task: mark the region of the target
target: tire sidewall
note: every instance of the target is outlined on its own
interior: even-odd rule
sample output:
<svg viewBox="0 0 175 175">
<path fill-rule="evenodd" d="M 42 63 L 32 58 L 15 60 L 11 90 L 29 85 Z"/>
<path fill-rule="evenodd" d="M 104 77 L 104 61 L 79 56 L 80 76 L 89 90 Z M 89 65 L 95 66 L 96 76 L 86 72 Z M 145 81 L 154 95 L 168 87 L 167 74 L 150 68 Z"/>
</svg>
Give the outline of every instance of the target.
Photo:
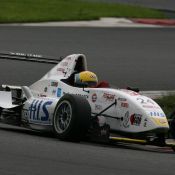
<svg viewBox="0 0 175 175">
<path fill-rule="evenodd" d="M 84 97 L 83 97 L 71 94 L 66 94 L 60 99 L 56 106 L 53 118 L 53 129 L 56 135 L 59 139 L 68 140 L 80 140 L 85 136 L 90 125 L 91 112 L 91 108 L 86 98 Z M 65 131 L 61 132 L 58 132 L 56 121 L 58 120 L 57 117 L 58 117 L 57 114 L 59 108 L 61 104 L 65 104 L 63 103 L 67 103 L 71 105 L 72 114 L 71 117 L 69 124 Z"/>
</svg>

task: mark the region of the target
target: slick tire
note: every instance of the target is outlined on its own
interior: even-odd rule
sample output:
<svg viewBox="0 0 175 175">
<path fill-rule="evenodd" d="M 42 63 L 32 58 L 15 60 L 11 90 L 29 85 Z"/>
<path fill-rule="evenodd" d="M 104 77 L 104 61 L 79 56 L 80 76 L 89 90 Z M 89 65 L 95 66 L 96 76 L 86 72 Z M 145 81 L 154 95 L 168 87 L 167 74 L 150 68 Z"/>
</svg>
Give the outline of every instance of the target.
<svg viewBox="0 0 175 175">
<path fill-rule="evenodd" d="M 79 141 L 85 137 L 87 133 L 90 126 L 91 114 L 91 108 L 89 104 L 89 103 L 85 97 L 75 95 L 71 94 L 65 94 L 59 101 L 55 109 L 55 110 L 53 118 L 53 129 L 57 137 L 62 140 L 75 141 Z"/>
</svg>

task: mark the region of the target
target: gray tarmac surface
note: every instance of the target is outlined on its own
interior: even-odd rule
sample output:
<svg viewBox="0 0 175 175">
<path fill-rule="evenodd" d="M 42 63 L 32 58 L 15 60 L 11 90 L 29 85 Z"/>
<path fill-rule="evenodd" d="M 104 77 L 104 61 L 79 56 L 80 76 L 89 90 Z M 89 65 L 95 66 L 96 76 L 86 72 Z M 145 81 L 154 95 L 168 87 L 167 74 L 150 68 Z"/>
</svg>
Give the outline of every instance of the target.
<svg viewBox="0 0 175 175">
<path fill-rule="evenodd" d="M 173 0 L 94 0 L 97 1 L 102 2 L 117 3 L 129 4 L 133 5 L 137 5 L 151 8 L 169 10 L 175 11 L 175 1 Z M 93 0 L 88 0 L 91 1 L 95 1 Z"/>
<path fill-rule="evenodd" d="M 87 57 L 89 69 L 97 73 L 100 80 L 108 80 L 112 86 L 123 88 L 129 85 L 130 86 L 138 87 L 142 90 L 175 90 L 175 83 L 174 79 L 175 75 L 174 67 L 175 63 L 174 55 L 175 51 L 174 49 L 175 43 L 175 28 L 149 28 L 145 29 L 133 28 L 85 28 L 43 27 L 4 27 L 0 26 L 0 51 L 8 51 L 41 54 L 55 56 L 57 57 L 64 56 L 74 53 L 84 53 Z M 54 65 L 28 63 L 12 61 L 0 60 L 0 76 L 1 74 L 0 84 L 4 83 L 8 84 L 25 85 L 29 85 L 43 76 Z"/>
<path fill-rule="evenodd" d="M 0 125 L 0 175 L 41 175 L 39 174 L 47 175 L 53 174 L 68 175 L 74 175 L 81 174 L 86 175 L 90 174 L 95 175 L 99 174 L 104 175 L 108 174 L 113 175 L 119 174 L 122 175 L 166 175 L 164 174 L 173 175 L 174 173 L 174 168 L 175 154 L 170 150 L 162 151 L 157 150 L 154 148 L 149 148 L 146 146 L 134 146 L 120 145 L 112 146 L 101 144 L 90 143 L 84 142 L 78 143 L 64 142 L 52 137 L 23 129 L 13 127 L 9 127 L 5 125 Z"/>
<path fill-rule="evenodd" d="M 47 27 L 43 28 L 37 27 L 0 27 L 0 50 L 42 54 L 47 55 L 58 56 L 67 55 L 73 53 L 83 53 L 87 55 L 90 70 L 96 71 L 100 78 L 108 79 L 113 84 L 123 86 L 130 84 L 134 86 L 139 86 L 145 89 L 175 89 L 174 74 L 174 61 L 175 29 L 121 29 L 115 28 L 111 29 L 83 28 L 51 28 Z M 90 174 L 113 175 L 117 174 L 124 175 L 166 175 L 174 175 L 174 167 L 175 157 L 171 150 L 165 148 L 165 151 L 146 146 L 126 145 L 119 145 L 113 146 L 82 142 L 80 143 L 70 143 L 61 141 L 48 135 L 5 125 L 0 125 L 0 174 L 5 175 L 40 175 L 55 174 L 68 175 L 81 174 L 86 175 Z M 52 67 L 52 65 L 0 60 L 0 83 L 28 85 L 39 78 Z"/>
<path fill-rule="evenodd" d="M 87 0 L 89 1 L 96 1 L 101 2 L 116 3 L 127 4 L 137 6 L 146 7 L 159 10 L 163 11 L 165 13 L 166 17 L 175 19 L 175 2 L 174 0 Z M 86 0 L 84 0 L 86 1 L 88 1 Z"/>
</svg>

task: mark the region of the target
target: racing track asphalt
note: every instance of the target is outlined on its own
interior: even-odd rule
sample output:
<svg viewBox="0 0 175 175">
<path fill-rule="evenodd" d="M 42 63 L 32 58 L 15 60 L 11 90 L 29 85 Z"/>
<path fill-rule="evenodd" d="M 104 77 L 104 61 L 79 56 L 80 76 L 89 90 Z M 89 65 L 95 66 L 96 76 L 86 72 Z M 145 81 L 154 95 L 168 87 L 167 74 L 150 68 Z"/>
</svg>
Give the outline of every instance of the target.
<svg viewBox="0 0 175 175">
<path fill-rule="evenodd" d="M 127 86 L 131 86 L 138 87 L 142 90 L 175 90 L 175 83 L 174 79 L 175 75 L 174 67 L 175 63 L 174 55 L 175 51 L 174 49 L 175 43 L 175 28 L 78 28 L 80 27 L 74 28 L 70 27 L 66 28 L 62 27 L 8 27 L 0 26 L 0 51 L 7 51 L 32 53 L 55 56 L 57 57 L 64 56 L 74 53 L 84 53 L 87 57 L 89 69 L 97 73 L 100 80 L 108 80 L 112 86 L 123 88 Z M 4 83 L 22 85 L 29 85 L 44 75 L 53 65 L 40 64 L 12 61 L 1 60 L 0 69 L 0 84 Z"/>
<path fill-rule="evenodd" d="M 85 53 L 88 58 L 88 64 L 91 70 L 95 71 L 99 76 L 109 80 L 113 84 L 123 86 L 127 84 L 136 85 L 146 89 L 175 89 L 174 74 L 174 59 L 175 29 L 130 29 L 118 28 L 108 29 L 104 28 L 100 29 L 94 28 L 51 28 L 47 27 L 43 28 L 37 27 L 0 27 L 0 50 L 25 52 L 30 53 L 39 53 L 47 55 L 60 56 L 78 52 Z M 71 143 L 60 141 L 53 137 L 27 130 L 8 126 L 0 125 L 0 174 L 5 175 L 31 175 L 48 174 L 73 175 L 81 174 L 86 175 L 90 174 L 111 175 L 148 175 L 174 175 L 174 170 L 175 155 L 168 149 L 165 151 L 159 150 L 145 146 L 123 145 L 110 146 L 108 145 L 83 142 L 79 143 Z M 39 78 L 48 70 L 53 66 L 50 65 L 0 60 L 0 82 L 20 85 L 28 85 Z"/>
<path fill-rule="evenodd" d="M 173 0 L 94 0 L 97 1 L 101 2 L 116 3 L 120 3 L 127 4 L 136 5 L 152 8 L 159 9 L 170 10 L 175 11 L 175 1 Z M 93 0 L 89 0 L 90 1 L 95 1 Z M 88 1 L 86 0 L 84 0 L 86 1 Z"/>
<path fill-rule="evenodd" d="M 40 134 L 33 131 L 0 125 L 0 175 L 46 175 L 55 174 L 62 175 L 78 175 L 76 174 L 85 175 L 99 175 L 97 174 L 106 175 L 141 175 L 139 174 L 146 175 L 174 175 L 174 168 L 175 154 L 168 150 L 164 151 L 144 146 L 118 145 L 114 146 L 84 142 L 78 143 L 64 142 L 52 137 L 47 136 L 49 135 Z"/>
<path fill-rule="evenodd" d="M 107 2 L 110 3 L 119 3 L 124 4 L 135 5 L 139 6 L 146 7 L 154 9 L 160 10 L 164 12 L 165 12 L 166 16 L 169 18 L 175 18 L 175 2 L 174 0 L 87 0 L 89 1 Z M 86 0 L 84 0 L 86 1 L 88 1 Z"/>
</svg>

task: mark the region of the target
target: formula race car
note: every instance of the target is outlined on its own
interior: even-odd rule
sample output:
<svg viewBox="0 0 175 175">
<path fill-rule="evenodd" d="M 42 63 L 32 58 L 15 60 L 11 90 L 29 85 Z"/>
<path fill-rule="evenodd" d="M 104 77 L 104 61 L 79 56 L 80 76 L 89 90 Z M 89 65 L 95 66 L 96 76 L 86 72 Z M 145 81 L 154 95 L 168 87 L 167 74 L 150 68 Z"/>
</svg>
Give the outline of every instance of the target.
<svg viewBox="0 0 175 175">
<path fill-rule="evenodd" d="M 134 141 L 138 141 L 136 139 L 146 140 L 145 144 L 152 144 L 162 146 L 166 146 L 165 136 L 169 129 L 169 125 L 164 112 L 156 102 L 150 98 L 139 94 L 137 89 L 127 88 L 129 89 L 116 89 L 110 88 L 108 83 L 103 81 L 97 84 L 93 83 L 98 81 L 96 75 L 88 71 L 87 68 L 86 57 L 82 54 L 76 54 L 70 55 L 60 60 L 51 58 L 47 58 L 39 55 L 16 53 L 0 53 L 0 59 L 9 59 L 56 64 L 56 66 L 52 69 L 39 80 L 30 86 L 18 86 L 2 85 L 2 88 L 0 92 L 0 122 L 43 131 L 53 131 L 58 138 L 64 140 L 79 141 L 83 139 L 92 139 L 117 140 L 118 137 L 112 137 L 110 133 L 116 133 L 128 137 Z M 83 75 L 87 81 L 82 80 Z"/>
</svg>

